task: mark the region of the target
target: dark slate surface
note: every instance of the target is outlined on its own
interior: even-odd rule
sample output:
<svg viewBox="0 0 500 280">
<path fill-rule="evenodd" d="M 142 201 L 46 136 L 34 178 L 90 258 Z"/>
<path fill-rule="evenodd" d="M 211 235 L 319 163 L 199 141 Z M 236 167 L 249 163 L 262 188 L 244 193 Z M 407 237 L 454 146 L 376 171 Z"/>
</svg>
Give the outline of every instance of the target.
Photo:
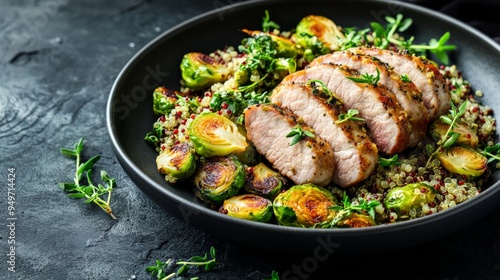
<svg viewBox="0 0 500 280">
<path fill-rule="evenodd" d="M 235 2 L 231 0 L 198 1 L 39 0 L 3 0 L 0 5 L 0 172 L 1 187 L 0 218 L 2 225 L 0 232 L 0 279 L 150 279 L 143 269 L 158 259 L 183 259 L 206 252 L 211 245 L 217 249 L 219 266 L 213 272 L 194 272 L 202 279 L 260 279 L 270 276 L 273 269 L 279 271 L 284 279 L 500 279 L 500 209 L 465 229 L 444 239 L 418 247 L 395 252 L 346 257 L 330 254 L 326 260 L 318 261 L 307 255 L 273 254 L 216 239 L 172 217 L 150 201 L 129 179 L 117 162 L 109 144 L 105 122 L 105 107 L 110 88 L 120 70 L 139 48 L 175 24 L 206 11 Z M 112 206 L 119 220 L 114 221 L 96 207 L 71 199 L 57 186 L 58 182 L 71 180 L 73 163 L 59 154 L 59 147 L 70 147 L 81 136 L 87 138 L 85 156 L 100 154 L 101 158 L 96 168 L 106 170 L 117 180 L 118 186 L 113 195 Z M 15 218 L 15 272 L 8 272 L 9 236 L 7 202 L 8 168 L 15 168 Z M 485 23 L 463 12 L 475 27 L 483 28 L 493 37 L 498 36 L 498 21 L 492 17 Z M 451 14 L 461 9 L 452 9 L 441 1 L 420 1 Z"/>
</svg>

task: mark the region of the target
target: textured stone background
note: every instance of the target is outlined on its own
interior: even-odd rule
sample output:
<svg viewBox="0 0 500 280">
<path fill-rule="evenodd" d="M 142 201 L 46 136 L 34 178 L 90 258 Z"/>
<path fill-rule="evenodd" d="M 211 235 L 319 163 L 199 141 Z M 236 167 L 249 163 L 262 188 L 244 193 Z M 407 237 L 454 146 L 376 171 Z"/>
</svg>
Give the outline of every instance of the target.
<svg viewBox="0 0 500 280">
<path fill-rule="evenodd" d="M 272 269 L 281 272 L 283 279 L 498 279 L 500 272 L 500 208 L 477 223 L 445 239 L 407 250 L 381 254 L 376 253 L 354 257 L 331 256 L 300 277 L 283 277 L 283 273 L 307 263 L 308 256 L 273 254 L 219 240 L 197 230 L 170 216 L 149 200 L 129 179 L 117 162 L 109 144 L 105 121 L 105 108 L 110 88 L 121 68 L 141 47 L 164 31 L 178 23 L 206 11 L 235 2 L 230 0 L 202 1 L 65 0 L 2 0 L 0 5 L 0 165 L 1 182 L 0 221 L 6 225 L 6 190 L 7 168 L 16 168 L 16 273 L 7 272 L 8 230 L 4 225 L 0 229 L 0 279 L 150 279 L 143 269 L 158 259 L 184 259 L 207 252 L 210 246 L 217 248 L 219 265 L 215 271 L 194 273 L 204 279 L 259 279 L 270 277 Z M 74 162 L 59 155 L 59 147 L 70 147 L 83 135 L 86 139 L 85 156 L 100 154 L 101 159 L 95 168 L 105 170 L 117 180 L 118 186 L 113 194 L 112 207 L 119 219 L 114 221 L 96 207 L 69 198 L 57 187 L 58 182 L 71 180 Z"/>
</svg>

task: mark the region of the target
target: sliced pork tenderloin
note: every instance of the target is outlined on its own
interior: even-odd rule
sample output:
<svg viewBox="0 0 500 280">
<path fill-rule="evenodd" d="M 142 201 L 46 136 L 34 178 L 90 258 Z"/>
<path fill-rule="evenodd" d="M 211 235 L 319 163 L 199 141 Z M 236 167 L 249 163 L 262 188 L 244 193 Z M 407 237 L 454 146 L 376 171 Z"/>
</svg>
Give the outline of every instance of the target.
<svg viewBox="0 0 500 280">
<path fill-rule="evenodd" d="M 355 53 L 368 55 L 376 58 L 387 64 L 399 75 L 407 75 L 410 79 L 422 93 L 423 102 L 429 113 L 430 119 L 433 119 L 445 113 L 447 113 L 450 107 L 450 94 L 444 78 L 437 68 L 429 61 L 420 57 L 390 50 L 383 50 L 375 48 L 351 48 L 350 51 Z"/>
<path fill-rule="evenodd" d="M 321 96 L 309 86 L 296 84 L 282 84 L 275 88 L 271 96 L 271 101 L 279 106 L 290 110 L 314 130 L 315 134 L 329 143 L 333 150 L 335 165 L 333 176 L 333 182 L 341 187 L 349 187 L 361 182 L 373 173 L 378 161 L 378 150 L 376 146 L 369 137 L 360 122 L 349 120 L 340 123 L 336 123 L 339 119 L 339 115 L 347 112 L 344 106 L 338 102 L 327 103 L 327 96 Z"/>
<path fill-rule="evenodd" d="M 325 186 L 332 181 L 333 173 L 335 169 L 335 163 L 333 157 L 333 151 L 331 147 L 328 143 L 316 136 L 315 138 L 305 137 L 296 144 L 291 145 L 292 138 L 286 137 L 295 126 L 299 125 L 305 130 L 312 130 L 304 124 L 297 121 L 297 117 L 293 115 L 290 111 L 274 105 L 259 104 L 248 107 L 245 113 L 245 127 L 247 131 L 247 137 L 255 146 L 258 152 L 263 155 L 273 166 L 277 170 L 283 175 L 289 178 L 296 184 L 312 183 L 321 186 Z"/>
<path fill-rule="evenodd" d="M 409 146 L 410 127 L 407 115 L 401 107 L 393 93 L 388 90 L 385 86 L 381 85 L 375 86 L 365 83 L 360 83 L 352 81 L 347 77 L 360 77 L 360 73 L 345 66 L 334 65 L 330 64 L 321 64 L 298 71 L 284 78 L 281 84 L 305 84 L 312 80 L 319 80 L 325 83 L 330 91 L 334 93 L 340 98 L 347 109 L 358 109 L 360 117 L 365 119 L 368 129 L 368 133 L 381 152 L 390 155 L 400 152 Z"/>
<path fill-rule="evenodd" d="M 370 56 L 358 54 L 348 51 L 340 51 L 321 56 L 312 61 L 310 67 L 324 63 L 330 63 L 344 65 L 350 68 L 358 71 L 362 73 L 368 73 L 375 76 L 379 73 L 379 84 L 386 86 L 395 96 L 400 105 L 407 114 L 411 129 L 409 143 L 409 147 L 414 147 L 425 138 L 426 133 L 429 121 L 429 115 L 422 100 L 422 93 L 418 89 L 413 82 L 409 81 L 404 82 L 399 75 L 394 72 L 388 65 Z"/>
</svg>

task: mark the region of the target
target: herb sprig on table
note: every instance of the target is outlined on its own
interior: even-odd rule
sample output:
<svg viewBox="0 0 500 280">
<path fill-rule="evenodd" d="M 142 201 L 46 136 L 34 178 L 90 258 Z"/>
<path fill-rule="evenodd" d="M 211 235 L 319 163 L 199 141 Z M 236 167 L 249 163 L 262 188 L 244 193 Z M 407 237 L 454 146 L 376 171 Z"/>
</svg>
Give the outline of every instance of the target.
<svg viewBox="0 0 500 280">
<path fill-rule="evenodd" d="M 156 277 L 156 279 L 161 280 L 165 280 L 172 279 L 177 276 L 182 276 L 186 274 L 191 267 L 203 267 L 205 271 L 209 271 L 214 269 L 216 265 L 216 252 L 214 247 L 212 246 L 209 252 L 202 256 L 194 256 L 185 261 L 181 261 L 174 263 L 178 266 L 180 266 L 174 273 L 172 268 L 168 267 L 172 264 L 172 258 L 165 261 L 156 260 L 154 265 L 146 267 L 146 272 L 150 273 L 152 277 Z M 197 277 L 193 277 L 192 279 L 200 279 Z M 169 270 L 171 271 L 169 274 Z"/>
<path fill-rule="evenodd" d="M 101 170 L 100 175 L 103 184 L 99 184 L 95 185 L 92 180 L 92 169 L 100 158 L 99 154 L 82 163 L 82 153 L 84 146 L 84 139 L 80 138 L 73 149 L 65 148 L 61 148 L 60 151 L 62 155 L 75 159 L 76 167 L 73 182 L 58 183 L 60 187 L 67 192 L 70 197 L 75 198 L 86 198 L 85 203 L 89 204 L 93 203 L 97 205 L 114 219 L 116 219 L 110 206 L 110 201 L 112 192 L 116 184 L 115 179 L 110 177 L 106 171 Z M 105 198 L 102 196 L 108 196 Z"/>
</svg>

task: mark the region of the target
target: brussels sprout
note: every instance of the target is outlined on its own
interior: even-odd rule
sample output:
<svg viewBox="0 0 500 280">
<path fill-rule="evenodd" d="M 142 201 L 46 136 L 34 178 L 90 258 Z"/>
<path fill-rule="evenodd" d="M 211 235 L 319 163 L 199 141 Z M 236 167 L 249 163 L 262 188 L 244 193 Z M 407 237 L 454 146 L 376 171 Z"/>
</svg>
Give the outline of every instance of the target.
<svg viewBox="0 0 500 280">
<path fill-rule="evenodd" d="M 159 115 L 165 115 L 169 114 L 171 110 L 175 107 L 175 104 L 177 100 L 177 96 L 178 92 L 168 89 L 162 86 L 155 88 L 153 95 L 153 110 L 154 114 Z"/>
<path fill-rule="evenodd" d="M 456 123 L 453 131 L 460 134 L 460 135 L 455 144 L 467 145 L 473 148 L 477 147 L 479 140 L 476 132 L 464 123 Z M 447 132 L 450 126 L 449 124 L 445 123 L 440 119 L 436 119 L 430 126 L 430 130 L 432 138 L 436 141 L 442 140 L 442 138 Z"/>
<path fill-rule="evenodd" d="M 388 193 L 384 201 L 386 208 L 397 213 L 401 218 L 406 217 L 410 210 L 415 209 L 415 210 L 420 209 L 423 205 L 434 201 L 436 195 L 436 191 L 431 187 L 424 183 L 412 183 L 414 184 L 409 184 L 402 187 L 396 187 L 391 189 Z"/>
<path fill-rule="evenodd" d="M 287 75 L 295 72 L 297 68 L 297 64 L 295 59 L 289 58 L 278 58 L 273 61 L 271 68 L 271 73 L 275 74 L 275 79 L 280 80 L 281 80 Z"/>
<path fill-rule="evenodd" d="M 181 62 L 180 68 L 182 77 L 187 87 L 193 90 L 200 90 L 208 87 L 215 83 L 226 81 L 231 73 L 231 70 L 224 64 L 217 61 L 211 56 L 196 52 L 194 52 L 185 54 Z"/>
<path fill-rule="evenodd" d="M 295 32 L 292 38 L 298 44 L 302 46 L 305 50 L 309 50 L 312 54 L 317 55 L 325 54 L 337 50 L 339 47 L 338 38 L 345 38 L 341 31 L 333 21 L 325 17 L 316 15 L 310 15 L 303 18 L 298 24 Z M 312 57 L 305 57 L 309 61 Z"/>
<path fill-rule="evenodd" d="M 356 228 L 373 226 L 377 224 L 375 222 L 373 219 L 370 215 L 361 214 L 353 212 L 350 213 L 350 214 L 346 216 L 339 220 L 336 224 L 337 227 Z"/>
<path fill-rule="evenodd" d="M 160 173 L 165 174 L 165 179 L 170 182 L 175 183 L 179 179 L 184 179 L 189 177 L 193 175 L 195 171 L 196 165 L 196 157 L 194 152 L 187 142 L 182 142 L 184 143 L 179 143 L 168 149 L 162 150 L 159 154 L 156 159 L 157 166 Z"/>
<path fill-rule="evenodd" d="M 226 156 L 224 157 L 212 157 L 203 159 L 200 167 L 196 171 L 194 179 L 194 182 L 197 188 L 196 195 L 201 199 L 207 202 L 218 203 L 223 201 L 237 194 L 237 193 L 244 184 L 246 175 L 242 164 L 233 156 Z"/>
<path fill-rule="evenodd" d="M 438 154 L 437 157 L 440 161 L 443 167 L 449 171 L 457 174 L 477 177 L 481 175 L 486 171 L 487 167 L 488 159 L 484 156 L 471 148 L 464 146 L 455 146 Z"/>
<path fill-rule="evenodd" d="M 209 112 L 205 112 L 197 116 L 190 124 L 188 130 L 188 134 L 192 142 L 193 142 L 195 151 L 199 154 L 206 157 L 217 156 L 224 156 L 234 152 L 243 152 L 248 145 L 244 136 L 240 133 L 236 124 L 227 118 L 218 114 Z"/>
<path fill-rule="evenodd" d="M 261 31 L 256 31 L 244 29 L 242 31 L 253 37 L 262 36 L 269 36 L 276 45 L 276 57 L 291 58 L 295 58 L 302 53 L 302 48 L 298 47 L 293 41 L 287 38 L 269 33 Z"/>
<path fill-rule="evenodd" d="M 252 194 L 245 194 L 241 195 L 234 196 L 224 201 L 223 205 L 220 207 L 219 212 L 227 215 L 232 217 L 262 222 L 268 222 L 272 216 L 273 212 L 272 203 L 271 201 L 265 198 Z"/>
<path fill-rule="evenodd" d="M 331 209 L 332 206 L 336 205 L 332 193 L 326 189 L 310 184 L 305 184 L 301 185 L 296 185 L 292 187 L 285 192 L 280 193 L 274 200 L 273 205 L 273 209 L 276 217 L 279 224 L 287 226 L 303 227 L 307 228 L 314 227 L 329 227 L 331 222 L 336 216 L 336 210 Z"/>
<path fill-rule="evenodd" d="M 250 171 L 247 175 L 246 183 L 244 187 L 248 192 L 265 197 L 271 199 L 275 198 L 281 191 L 282 187 L 284 184 L 284 178 L 278 173 L 274 171 L 261 162 L 249 169 Z"/>
</svg>

